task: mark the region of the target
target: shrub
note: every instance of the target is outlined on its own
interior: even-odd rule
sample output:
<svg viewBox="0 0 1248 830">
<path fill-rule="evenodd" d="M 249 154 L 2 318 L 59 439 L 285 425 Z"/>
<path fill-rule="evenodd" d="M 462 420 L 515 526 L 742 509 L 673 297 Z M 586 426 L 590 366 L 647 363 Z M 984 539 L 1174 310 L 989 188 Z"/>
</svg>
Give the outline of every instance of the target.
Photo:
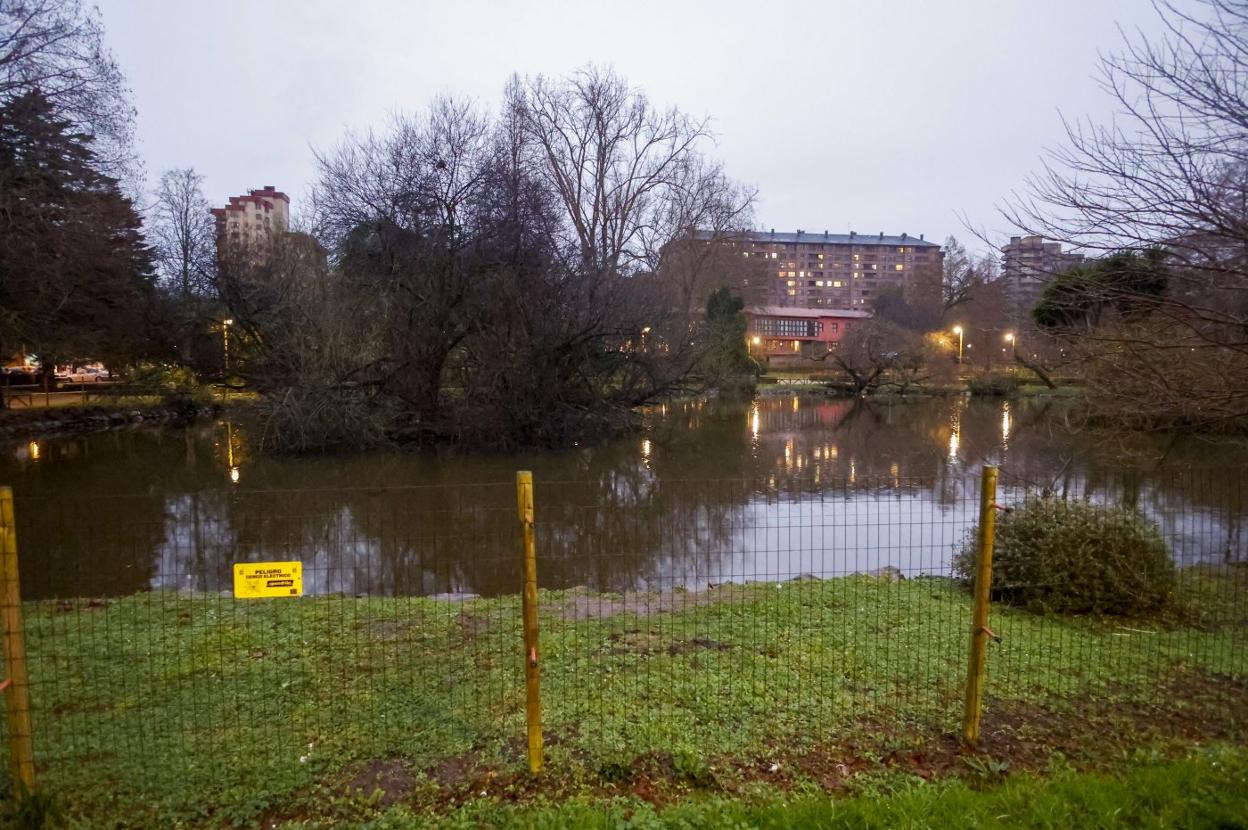
<svg viewBox="0 0 1248 830">
<path fill-rule="evenodd" d="M 278 453 L 303 453 L 315 450 L 362 450 L 387 443 L 387 431 L 393 420 L 389 409 L 374 403 L 370 389 L 337 384 L 309 382 L 301 386 L 288 388 L 281 396 L 275 393 L 262 398 L 254 409 L 263 422 L 260 444 L 263 449 Z"/>
<path fill-rule="evenodd" d="M 973 376 L 968 381 L 968 390 L 972 396 L 999 397 L 1007 397 L 1015 394 L 1020 386 L 1020 380 L 1015 375 L 1000 373 L 992 373 Z"/>
<path fill-rule="evenodd" d="M 1029 499 L 998 518 L 993 561 L 993 598 L 1033 610 L 1070 614 L 1146 615 L 1164 610 L 1171 603 L 1176 583 L 1176 570 L 1166 545 L 1155 525 L 1137 511 L 1051 497 Z M 975 569 L 975 533 L 971 534 L 954 560 L 955 573 L 963 579 L 972 580 Z"/>
<path fill-rule="evenodd" d="M 164 407 L 177 411 L 179 417 L 189 420 L 194 418 L 200 410 L 212 404 L 212 394 L 209 388 L 200 383 L 190 368 L 172 364 L 156 364 L 148 363 L 129 367 L 125 374 L 135 391 L 159 396 Z"/>
</svg>

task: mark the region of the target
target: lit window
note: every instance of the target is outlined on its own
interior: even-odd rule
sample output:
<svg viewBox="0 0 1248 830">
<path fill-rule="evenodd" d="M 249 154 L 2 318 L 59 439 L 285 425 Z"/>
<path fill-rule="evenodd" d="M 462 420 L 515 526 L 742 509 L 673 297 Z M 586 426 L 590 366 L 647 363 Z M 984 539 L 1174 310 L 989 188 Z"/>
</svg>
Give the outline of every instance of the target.
<svg viewBox="0 0 1248 830">
<path fill-rule="evenodd" d="M 776 259 L 778 255 L 776 252 L 772 252 L 771 254 L 771 258 L 774 259 Z"/>
<path fill-rule="evenodd" d="M 796 272 L 794 271 L 788 271 L 787 275 L 789 276 L 787 277 L 792 277 L 796 276 Z"/>
<path fill-rule="evenodd" d="M 816 287 L 823 287 L 824 285 L 824 281 L 820 280 L 816 280 Z"/>
<path fill-rule="evenodd" d="M 819 260 L 823 260 L 824 259 L 824 255 L 823 253 L 819 253 L 817 256 Z"/>
<path fill-rule="evenodd" d="M 750 254 L 748 251 L 743 251 L 743 256 L 747 258 L 751 255 Z"/>
<path fill-rule="evenodd" d="M 838 280 L 839 281 L 834 281 L 831 283 L 832 287 L 837 288 L 841 288 L 842 286 L 842 282 Z"/>
<path fill-rule="evenodd" d="M 906 252 L 906 248 L 904 247 L 899 247 L 898 249 L 898 253 L 904 253 Z"/>
<path fill-rule="evenodd" d="M 860 260 L 860 255 L 858 254 L 854 254 L 852 259 L 856 262 Z"/>
<path fill-rule="evenodd" d="M 795 280 L 788 280 L 787 285 L 791 287 L 795 286 Z"/>
<path fill-rule="evenodd" d="M 791 288 L 787 291 L 788 296 L 795 296 L 796 294 L 796 290 Z"/>
<path fill-rule="evenodd" d="M 904 265 L 899 263 L 895 265 L 895 270 L 898 271 L 903 271 L 904 269 Z"/>
<path fill-rule="evenodd" d="M 806 275 L 806 271 L 799 271 L 798 274 L 799 277 L 803 277 L 803 279 Z"/>
</svg>

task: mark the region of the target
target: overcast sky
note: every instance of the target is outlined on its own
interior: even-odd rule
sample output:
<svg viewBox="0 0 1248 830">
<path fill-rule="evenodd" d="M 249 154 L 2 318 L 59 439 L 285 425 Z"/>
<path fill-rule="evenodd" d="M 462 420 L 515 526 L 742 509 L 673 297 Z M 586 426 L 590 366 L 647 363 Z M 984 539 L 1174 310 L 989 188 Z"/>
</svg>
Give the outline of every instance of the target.
<svg viewBox="0 0 1248 830">
<path fill-rule="evenodd" d="M 1155 32 L 1158 26 L 1147 0 L 895 0 L 891 2 L 701 2 L 633 0 L 611 3 L 587 0 L 407 2 L 299 0 L 220 4 L 140 0 L 100 0 L 108 37 L 135 93 L 140 144 L 151 182 L 166 168 L 193 166 L 206 176 L 206 194 L 213 203 L 269 183 L 291 194 L 296 212 L 315 171 L 310 147 L 331 147 L 346 130 L 383 123 L 390 112 L 416 110 L 441 92 L 469 96 L 493 109 L 509 74 L 564 74 L 590 62 L 610 64 L 658 103 L 709 116 L 720 139 L 716 152 L 734 177 L 758 188 L 757 224 L 764 228 L 924 234 L 937 241 L 954 232 L 972 247 L 958 216 L 1005 231 L 993 208 L 1034 169 L 1044 148 L 1062 141 L 1060 114 L 1107 119 L 1111 105 L 1094 79 L 1097 53 L 1118 44 L 1117 26 Z"/>
</svg>

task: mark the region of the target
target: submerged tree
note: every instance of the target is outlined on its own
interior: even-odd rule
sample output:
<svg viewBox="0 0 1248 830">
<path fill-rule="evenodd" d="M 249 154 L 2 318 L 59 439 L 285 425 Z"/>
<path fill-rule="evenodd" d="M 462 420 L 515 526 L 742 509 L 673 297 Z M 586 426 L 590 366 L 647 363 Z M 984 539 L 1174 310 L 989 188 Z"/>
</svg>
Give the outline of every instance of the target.
<svg viewBox="0 0 1248 830">
<path fill-rule="evenodd" d="M 421 116 L 400 116 L 383 132 L 348 136 L 338 147 L 318 155 L 320 174 L 314 196 L 317 232 L 330 252 L 333 301 L 351 308 L 361 347 L 354 365 L 338 367 L 339 382 L 370 390 L 370 400 L 386 411 L 390 437 L 446 437 L 545 445 L 569 443 L 614 430 L 629 422 L 633 408 L 691 384 L 707 347 L 705 307 L 695 302 L 712 284 L 712 267 L 686 254 L 700 224 L 727 234 L 748 214 L 749 196 L 701 154 L 709 138 L 704 125 L 674 110 L 658 111 L 612 72 L 590 68 L 566 80 L 512 79 L 500 115 L 492 120 L 469 104 L 442 98 Z M 288 339 L 267 329 L 283 326 L 261 303 L 240 303 L 251 280 L 231 278 L 230 308 L 261 343 Z M 273 361 L 240 366 L 271 394 L 285 395 L 303 382 Z M 321 348 L 311 336 L 299 348 Z"/>
</svg>

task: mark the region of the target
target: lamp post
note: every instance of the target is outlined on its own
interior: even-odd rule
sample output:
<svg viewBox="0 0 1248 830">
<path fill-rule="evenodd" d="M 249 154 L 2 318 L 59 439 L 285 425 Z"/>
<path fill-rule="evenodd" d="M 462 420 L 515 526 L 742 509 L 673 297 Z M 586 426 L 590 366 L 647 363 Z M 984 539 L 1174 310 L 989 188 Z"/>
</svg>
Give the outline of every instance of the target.
<svg viewBox="0 0 1248 830">
<path fill-rule="evenodd" d="M 952 329 L 953 333 L 957 334 L 959 339 L 958 358 L 958 362 L 960 365 L 963 361 L 963 329 L 959 324 Z"/>
<path fill-rule="evenodd" d="M 222 320 L 223 347 L 223 362 L 224 372 L 223 401 L 228 396 L 229 370 L 229 330 L 235 321 L 231 318 Z"/>
<path fill-rule="evenodd" d="M 224 369 L 227 376 L 229 369 L 229 338 L 228 336 L 229 328 L 234 322 L 232 318 L 222 320 L 223 346 Z"/>
<path fill-rule="evenodd" d="M 1006 332 L 1003 339 L 1010 345 L 1013 360 L 1011 362 L 1011 374 L 1016 373 L 1016 368 L 1015 364 L 1017 360 L 1017 342 L 1016 335 L 1012 332 Z"/>
</svg>

